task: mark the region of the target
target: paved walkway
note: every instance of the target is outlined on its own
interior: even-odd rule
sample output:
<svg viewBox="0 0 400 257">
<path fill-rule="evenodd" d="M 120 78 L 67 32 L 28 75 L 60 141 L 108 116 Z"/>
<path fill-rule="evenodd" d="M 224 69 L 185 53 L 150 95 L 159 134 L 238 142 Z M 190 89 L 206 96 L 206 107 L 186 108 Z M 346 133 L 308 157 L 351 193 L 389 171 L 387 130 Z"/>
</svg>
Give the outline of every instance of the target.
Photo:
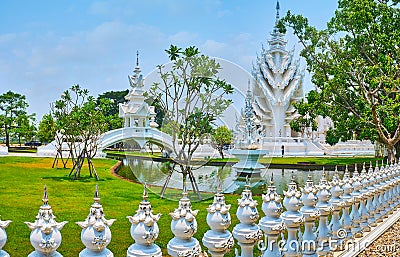
<svg viewBox="0 0 400 257">
<path fill-rule="evenodd" d="M 38 157 L 36 153 L 32 153 L 16 152 L 8 152 L 8 155 L 0 155 L 1 156 L 12 156 L 27 157 Z"/>
</svg>

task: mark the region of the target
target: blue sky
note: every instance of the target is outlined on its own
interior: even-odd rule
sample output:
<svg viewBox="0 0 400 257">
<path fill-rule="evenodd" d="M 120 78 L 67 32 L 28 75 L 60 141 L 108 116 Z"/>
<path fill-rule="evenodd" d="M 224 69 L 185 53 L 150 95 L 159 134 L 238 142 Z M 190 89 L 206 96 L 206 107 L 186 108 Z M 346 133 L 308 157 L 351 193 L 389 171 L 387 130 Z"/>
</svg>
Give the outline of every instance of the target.
<svg viewBox="0 0 400 257">
<path fill-rule="evenodd" d="M 63 91 L 76 84 L 89 89 L 91 94 L 95 96 L 106 91 L 129 89 L 128 77 L 135 65 L 136 51 L 140 50 L 140 65 L 144 75 L 148 74 L 158 65 L 169 61 L 164 51 L 172 44 L 183 47 L 197 45 L 202 53 L 226 59 L 239 65 L 250 72 L 252 62 L 261 48 L 261 44 L 267 45 L 267 40 L 275 22 L 275 0 L 250 1 L 238 0 L 227 0 L 223 1 L 211 0 L 106 0 L 102 1 L 90 0 L 71 1 L 61 0 L 54 1 L 42 0 L 35 1 L 1 0 L 0 7 L 0 94 L 10 90 L 26 95 L 29 105 L 28 113 L 36 112 L 38 121 L 49 109 L 49 103 L 57 100 Z M 322 29 L 337 7 L 337 0 L 280 0 L 281 16 L 289 9 L 294 13 L 309 17 L 310 23 Z M 300 48 L 295 37 L 288 32 L 287 37 L 289 48 Z M 306 76 L 306 86 L 311 89 L 310 79 Z"/>
</svg>

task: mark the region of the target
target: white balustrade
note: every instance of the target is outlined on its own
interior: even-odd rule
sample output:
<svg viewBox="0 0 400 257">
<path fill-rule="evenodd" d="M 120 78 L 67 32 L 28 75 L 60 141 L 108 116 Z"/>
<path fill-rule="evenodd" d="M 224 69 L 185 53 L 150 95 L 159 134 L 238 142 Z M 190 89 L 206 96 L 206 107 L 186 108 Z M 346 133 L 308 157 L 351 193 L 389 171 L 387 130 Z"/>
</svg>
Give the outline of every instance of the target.
<svg viewBox="0 0 400 257">
<path fill-rule="evenodd" d="M 323 256 L 332 256 L 334 251 L 342 251 L 347 243 L 373 229 L 400 206 L 400 165 L 398 161 L 379 167 L 377 162 L 374 170 L 371 163 L 367 171 L 364 163 L 360 176 L 356 167 L 351 179 L 347 166 L 342 180 L 340 180 L 336 169 L 332 180 L 328 183 L 324 172 L 318 185 L 314 185 L 312 178 L 309 174 L 304 188 L 299 191 L 293 175 L 284 196 L 283 205 L 287 208 L 283 214 L 282 197 L 278 194 L 272 176 L 266 194 L 262 195 L 262 210 L 264 214 L 257 225 L 258 217 L 257 202 L 253 199 L 248 180 L 238 202 L 236 216 L 240 222 L 233 228 L 232 233 L 228 230 L 231 223 L 230 205 L 225 203 L 225 197 L 220 188 L 214 196 L 213 202 L 207 209 L 208 213 L 206 221 L 210 228 L 203 236 L 202 241 L 211 256 L 222 257 L 234 247 L 234 237 L 240 247 L 240 253 L 237 257 L 254 257 L 254 246 L 259 245 L 263 257 L 302 256 L 312 257 Z M 160 233 L 157 223 L 161 214 L 153 215 L 145 185 L 142 200 L 135 215 L 127 217 L 131 225 L 130 232 L 134 242 L 127 250 L 127 257 L 162 257 L 161 248 L 154 243 Z M 193 211 L 185 188 L 177 208 L 170 214 L 172 218 L 171 229 L 175 237 L 169 241 L 166 250 L 170 256 L 207 256 L 201 249 L 198 240 L 193 237 L 197 230 L 196 216 L 199 211 Z M 32 231 L 30 237 L 31 244 L 35 249 L 28 257 L 62 256 L 57 250 L 62 240 L 60 231 L 67 222 L 58 223 L 48 202 L 47 190 L 45 186 L 42 205 L 34 223 L 25 222 Z M 114 221 L 105 219 L 97 186 L 93 202 L 86 220 L 77 224 L 82 227 L 81 239 L 86 248 L 79 253 L 80 257 L 98 256 L 111 257 L 112 253 L 107 247 L 111 240 L 111 232 L 110 227 Z M 11 221 L 0 221 L 0 257 L 9 257 L 8 253 L 2 250 L 7 240 L 6 228 Z M 318 219 L 318 228 L 315 233 L 316 220 Z M 287 239 L 283 238 L 287 231 Z M 265 241 L 261 241 L 263 234 Z M 331 214 L 329 226 L 328 221 Z"/>
</svg>

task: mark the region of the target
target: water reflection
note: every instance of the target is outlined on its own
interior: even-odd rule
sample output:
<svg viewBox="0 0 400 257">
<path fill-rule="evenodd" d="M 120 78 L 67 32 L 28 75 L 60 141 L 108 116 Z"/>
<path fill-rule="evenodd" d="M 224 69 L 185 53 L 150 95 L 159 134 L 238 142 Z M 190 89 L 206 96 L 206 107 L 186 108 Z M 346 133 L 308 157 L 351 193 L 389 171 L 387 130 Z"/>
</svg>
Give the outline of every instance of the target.
<svg viewBox="0 0 400 257">
<path fill-rule="evenodd" d="M 214 166 L 205 166 L 194 169 L 193 173 L 199 186 L 200 191 L 207 192 L 216 192 L 220 180 L 222 183 L 222 188 L 225 193 L 241 193 L 245 184 L 245 178 L 239 178 L 234 170 L 229 166 L 222 167 Z M 152 185 L 163 186 L 166 179 L 169 173 L 170 167 L 169 163 L 156 162 L 151 160 L 140 159 L 133 157 L 129 157 L 123 160 L 123 166 L 118 173 L 122 176 L 143 183 L 145 182 Z M 283 190 L 287 190 L 287 186 L 290 182 L 292 174 L 293 173 L 298 186 L 303 187 L 310 172 L 315 183 L 318 183 L 322 175 L 323 170 L 306 171 L 300 170 L 273 169 L 269 168 L 262 171 L 260 175 L 249 178 L 251 188 L 254 194 L 260 194 L 266 191 L 272 173 L 278 193 L 282 194 Z M 168 187 L 182 189 L 182 174 L 173 171 Z M 327 178 L 331 179 L 334 173 L 333 171 L 326 171 Z M 188 189 L 192 189 L 190 183 L 188 183 Z M 341 177 L 343 172 L 339 171 Z"/>
</svg>

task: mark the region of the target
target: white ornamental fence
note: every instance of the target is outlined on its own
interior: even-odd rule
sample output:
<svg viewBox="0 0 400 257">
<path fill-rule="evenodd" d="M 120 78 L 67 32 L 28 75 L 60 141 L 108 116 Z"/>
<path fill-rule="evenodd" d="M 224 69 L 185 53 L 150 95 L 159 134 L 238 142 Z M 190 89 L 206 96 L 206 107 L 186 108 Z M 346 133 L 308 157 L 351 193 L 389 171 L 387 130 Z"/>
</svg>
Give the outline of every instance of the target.
<svg viewBox="0 0 400 257">
<path fill-rule="evenodd" d="M 247 257 L 253 256 L 255 246 L 262 249 L 262 257 L 301 256 L 351 256 L 356 254 L 355 243 L 370 236 L 377 237 L 382 231 L 386 224 L 392 224 L 397 218 L 391 214 L 400 206 L 400 164 L 393 163 L 389 165 L 366 169 L 364 165 L 360 173 L 356 169 L 351 177 L 347 168 L 341 180 L 336 173 L 331 181 L 327 181 L 324 174 L 318 184 L 314 185 L 310 175 L 304 188 L 298 189 L 293 177 L 283 198 L 278 194 L 272 178 L 266 194 L 262 196 L 262 210 L 264 214 L 260 220 L 256 201 L 252 199 L 252 194 L 247 184 L 238 202 L 237 217 L 240 221 L 230 233 L 228 229 L 231 224 L 230 205 L 226 204 L 224 196 L 220 191 L 215 194 L 213 203 L 208 207 L 207 223 L 210 228 L 202 238 L 203 245 L 208 249 L 201 249 L 200 243 L 192 236 L 197 232 L 196 210 L 192 210 L 190 201 L 185 190 L 176 210 L 169 215 L 172 217 L 171 228 L 175 237 L 170 240 L 167 246 L 168 254 L 175 257 L 202 256 L 223 256 L 235 248 L 236 256 Z M 143 198 L 135 215 L 127 217 L 132 224 L 130 232 L 134 242 L 127 250 L 127 257 L 151 256 L 162 257 L 162 251 L 155 243 L 160 231 L 157 224 L 161 214 L 153 215 L 145 186 Z M 35 221 L 26 223 L 31 230 L 30 241 L 35 250 L 28 256 L 63 256 L 55 250 L 61 245 L 61 230 L 66 222 L 56 222 L 51 207 L 48 203 L 47 192 L 45 187 L 43 201 Z M 110 227 L 114 221 L 105 219 L 97 188 L 93 204 L 85 221 L 76 223 L 82 228 L 81 239 L 86 248 L 78 256 L 113 256 L 112 252 L 106 248 L 112 239 Z M 6 242 L 7 237 L 5 229 L 11 221 L 0 221 L 0 257 L 9 256 L 2 248 Z M 283 206 L 287 209 L 283 213 Z M 235 247 L 235 240 L 239 246 Z M 350 244 L 354 248 L 347 248 Z"/>
</svg>

